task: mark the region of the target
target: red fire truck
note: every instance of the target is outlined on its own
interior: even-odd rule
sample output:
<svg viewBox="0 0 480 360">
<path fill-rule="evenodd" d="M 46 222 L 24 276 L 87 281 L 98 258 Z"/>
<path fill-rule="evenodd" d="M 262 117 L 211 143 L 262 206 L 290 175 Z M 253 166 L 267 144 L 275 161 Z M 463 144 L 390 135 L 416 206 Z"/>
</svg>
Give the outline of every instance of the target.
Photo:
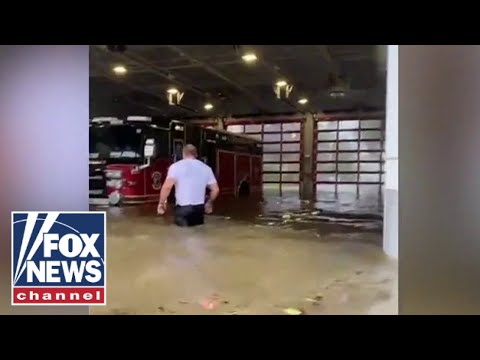
<svg viewBox="0 0 480 360">
<path fill-rule="evenodd" d="M 151 117 L 132 116 L 122 120 L 115 118 L 95 118 L 90 121 L 89 187 L 91 204 L 106 204 L 114 206 L 124 204 L 140 204 L 158 201 L 160 190 L 170 165 L 182 158 L 182 146 L 188 143 L 195 145 L 199 152 L 199 159 L 211 166 L 217 178 L 222 195 L 236 197 L 255 196 L 262 197 L 262 144 L 255 139 L 215 129 L 206 128 L 178 121 L 171 121 L 165 125 L 153 122 Z"/>
</svg>

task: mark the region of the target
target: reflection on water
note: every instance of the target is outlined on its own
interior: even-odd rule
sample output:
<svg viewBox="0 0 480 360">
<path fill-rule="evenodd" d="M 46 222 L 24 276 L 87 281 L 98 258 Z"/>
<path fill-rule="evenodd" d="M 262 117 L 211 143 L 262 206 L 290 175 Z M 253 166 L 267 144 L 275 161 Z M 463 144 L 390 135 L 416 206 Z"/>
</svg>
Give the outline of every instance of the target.
<svg viewBox="0 0 480 360">
<path fill-rule="evenodd" d="M 283 192 L 282 196 L 270 191 L 265 191 L 263 201 L 258 201 L 251 199 L 225 199 L 219 198 L 215 205 L 214 212 L 210 219 L 218 218 L 256 224 L 257 226 L 280 227 L 299 230 L 312 230 L 319 234 L 338 232 L 344 233 L 353 232 L 359 233 L 368 232 L 380 233 L 382 229 L 382 210 L 377 198 L 365 198 L 357 199 L 353 196 L 341 194 L 336 200 L 334 194 L 328 193 L 320 194 L 319 199 L 315 202 L 300 200 L 297 191 Z M 156 204 L 150 205 L 109 209 L 109 215 L 114 217 L 131 216 L 156 217 Z M 172 210 L 164 218 L 167 223 L 173 223 Z"/>
<path fill-rule="evenodd" d="M 382 198 L 377 195 L 379 194 L 362 194 L 358 199 L 354 193 L 338 193 L 337 198 L 333 192 L 317 192 L 317 202 L 315 203 L 315 207 L 328 211 L 342 213 L 368 215 L 366 214 L 381 216 L 383 215 L 383 203 Z"/>
</svg>

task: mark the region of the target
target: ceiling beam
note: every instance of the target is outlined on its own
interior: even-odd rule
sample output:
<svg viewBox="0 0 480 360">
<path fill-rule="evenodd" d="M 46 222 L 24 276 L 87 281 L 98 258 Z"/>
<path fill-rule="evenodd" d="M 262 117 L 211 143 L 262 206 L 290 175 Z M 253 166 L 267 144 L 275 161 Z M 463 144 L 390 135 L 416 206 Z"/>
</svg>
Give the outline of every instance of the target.
<svg viewBox="0 0 480 360">
<path fill-rule="evenodd" d="M 280 79 L 284 79 L 288 82 L 294 85 L 294 79 L 290 76 L 282 71 L 278 70 L 280 68 L 268 60 L 265 56 L 265 54 L 261 54 L 261 55 L 257 61 L 276 77 Z M 281 101 L 297 112 L 303 114 L 307 112 L 306 107 L 300 108 L 291 102 L 290 99 L 281 99 Z M 255 50 L 256 46 L 248 46 L 253 50 Z M 294 86 L 294 91 L 296 90 Z"/>
<path fill-rule="evenodd" d="M 254 105 L 258 107 L 260 111 L 264 112 L 268 112 L 268 106 L 258 99 L 258 97 L 252 92 L 250 90 L 239 84 L 234 80 L 225 75 L 207 63 L 187 53 L 177 45 L 164 45 L 172 50 L 176 52 L 181 56 L 183 56 L 192 62 L 197 64 L 201 67 L 206 71 L 227 83 L 234 87 L 245 95 Z"/>
<path fill-rule="evenodd" d="M 160 100 L 162 104 L 170 106 L 165 98 L 161 96 L 156 92 L 148 90 L 141 86 L 136 85 L 129 82 L 122 78 L 116 77 L 108 73 L 104 73 L 103 77 L 110 80 L 110 81 L 115 82 L 121 84 L 126 87 L 131 89 L 154 97 Z M 188 112 L 193 113 L 199 113 L 194 109 L 192 109 L 186 106 L 182 106 L 181 109 Z M 100 46 L 95 46 L 94 49 L 97 49 L 98 52 L 106 51 Z M 146 106 L 152 106 L 144 104 Z M 90 54 L 94 56 L 94 54 Z"/>
<path fill-rule="evenodd" d="M 130 98 L 128 95 L 122 97 L 125 101 L 133 105 L 134 105 L 148 109 L 152 110 L 160 114 L 164 114 L 166 112 L 165 109 L 160 108 L 156 106 L 154 106 L 141 102 L 139 102 Z"/>
<path fill-rule="evenodd" d="M 143 87 L 136 85 L 130 83 L 124 80 L 119 79 L 109 75 L 104 75 L 104 77 L 114 82 L 121 84 L 126 87 L 144 94 L 152 96 L 160 100 L 162 104 L 167 105 L 165 106 L 170 106 L 166 100 L 155 92 L 154 92 L 147 90 Z M 182 106 L 183 107 L 176 106 L 191 113 L 197 113 L 197 111 L 188 107 Z M 146 106 L 151 107 L 152 105 L 143 104 Z"/>
<path fill-rule="evenodd" d="M 331 71 L 336 75 L 340 75 L 340 74 L 342 70 L 340 66 L 335 60 L 330 52 L 329 48 L 328 50 L 328 45 L 317 45 L 320 51 L 320 53 L 323 58 L 327 63 L 330 68 L 330 72 Z"/>
<path fill-rule="evenodd" d="M 188 69 L 201 68 L 201 65 L 197 63 L 193 63 L 178 65 L 158 65 L 154 62 L 148 61 L 143 58 L 135 57 L 138 61 L 141 61 L 152 68 L 154 67 L 157 71 L 166 72 Z M 372 55 L 349 53 L 342 53 L 340 54 L 335 54 L 335 57 L 339 58 L 343 61 L 372 61 Z M 240 59 L 235 59 L 229 60 L 214 61 L 216 62 L 209 61 L 212 66 L 219 66 L 238 65 L 244 62 Z M 275 57 L 275 61 L 289 61 L 298 59 L 298 55 L 287 55 L 283 56 Z M 147 69 L 146 66 L 142 66 L 142 68 L 129 71 L 130 73 L 137 74 L 142 74 L 153 71 L 151 69 Z M 323 58 L 323 51 L 313 51 L 309 54 L 313 57 L 319 57 Z M 90 71 L 90 77 L 98 77 L 102 75 L 97 72 Z M 207 61 L 208 57 L 201 57 L 201 61 Z M 182 82 L 186 82 L 183 78 Z"/>
<path fill-rule="evenodd" d="M 328 45 L 317 45 L 316 47 L 320 50 L 320 54 L 321 56 L 326 62 L 329 67 L 330 72 L 331 72 L 337 77 L 341 75 L 341 70 L 342 70 L 340 65 L 333 57 L 330 52 L 328 48 Z"/>
<path fill-rule="evenodd" d="M 117 54 L 117 57 L 121 58 L 129 62 L 133 63 L 162 78 L 166 80 L 170 83 L 180 86 L 182 89 L 189 90 L 198 95 L 202 97 L 206 97 L 206 92 L 192 85 L 189 81 L 180 79 L 177 76 L 166 71 L 142 57 L 135 55 Z"/>
</svg>

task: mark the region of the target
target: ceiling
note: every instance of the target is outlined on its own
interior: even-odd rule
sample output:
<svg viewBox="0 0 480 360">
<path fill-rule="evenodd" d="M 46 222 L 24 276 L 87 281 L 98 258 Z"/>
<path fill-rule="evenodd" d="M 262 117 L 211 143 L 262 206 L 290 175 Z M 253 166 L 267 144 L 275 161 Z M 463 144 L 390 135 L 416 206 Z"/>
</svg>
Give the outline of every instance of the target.
<svg viewBox="0 0 480 360">
<path fill-rule="evenodd" d="M 284 114 L 304 111 L 327 112 L 357 110 L 385 110 L 385 47 L 373 45 L 127 45 L 124 52 L 112 52 L 104 45 L 91 46 L 90 57 L 90 116 L 109 116 L 148 115 L 169 118 L 201 118 L 206 117 Z M 329 78 L 333 75 L 343 77 L 350 87 L 343 98 L 332 98 L 329 94 Z M 274 90 L 274 83 L 283 78 L 293 85 L 293 89 L 286 101 L 277 100 Z M 184 93 L 180 107 L 168 105 L 166 90 L 173 86 Z M 241 56 L 251 50 L 257 55 L 258 60 L 252 64 L 245 63 Z M 127 69 L 127 74 L 117 75 L 111 69 L 119 64 Z M 297 102 L 300 97 L 308 98 L 307 105 L 301 105 Z M 215 107 L 209 112 L 203 108 L 207 101 Z"/>
</svg>

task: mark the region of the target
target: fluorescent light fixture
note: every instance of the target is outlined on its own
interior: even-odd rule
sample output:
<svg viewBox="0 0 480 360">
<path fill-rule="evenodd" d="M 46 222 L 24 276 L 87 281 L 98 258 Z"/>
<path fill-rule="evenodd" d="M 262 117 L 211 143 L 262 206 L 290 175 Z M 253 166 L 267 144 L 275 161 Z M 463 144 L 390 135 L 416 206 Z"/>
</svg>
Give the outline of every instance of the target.
<svg viewBox="0 0 480 360">
<path fill-rule="evenodd" d="M 179 92 L 178 89 L 174 88 L 169 88 L 167 91 L 167 93 L 172 94 L 177 94 Z"/>
<path fill-rule="evenodd" d="M 330 91 L 329 95 L 331 96 L 329 97 L 337 98 L 344 97 L 345 95 L 345 91 L 341 90 L 333 90 L 331 91 Z"/>
<path fill-rule="evenodd" d="M 257 60 L 257 56 L 253 53 L 247 53 L 241 57 L 247 63 L 251 63 Z"/>
<path fill-rule="evenodd" d="M 147 116 L 128 116 L 127 119 L 127 121 L 136 122 L 151 122 L 152 120 L 152 118 Z"/>
<path fill-rule="evenodd" d="M 113 125 L 116 125 L 123 124 L 123 120 L 119 119 L 115 117 L 97 117 L 95 118 L 94 118 L 89 122 L 94 123 L 102 124 L 105 123 L 109 123 Z"/>
<path fill-rule="evenodd" d="M 308 103 L 308 99 L 306 98 L 302 98 L 298 100 L 298 103 L 303 105 L 307 103 Z"/>
<path fill-rule="evenodd" d="M 118 75 L 122 75 L 126 73 L 127 73 L 127 71 L 126 67 L 122 66 L 123 65 L 118 65 L 113 68 L 114 73 Z"/>
<path fill-rule="evenodd" d="M 276 86 L 281 87 L 283 87 L 287 85 L 287 82 L 284 80 L 279 80 L 278 82 L 277 80 Z"/>
<path fill-rule="evenodd" d="M 210 103 L 208 103 L 204 105 L 204 109 L 206 110 L 210 110 L 213 109 L 213 105 Z"/>
<path fill-rule="evenodd" d="M 91 122 L 96 123 L 109 122 L 119 120 L 118 118 L 114 117 L 96 117 L 92 119 L 91 118 Z"/>
</svg>

